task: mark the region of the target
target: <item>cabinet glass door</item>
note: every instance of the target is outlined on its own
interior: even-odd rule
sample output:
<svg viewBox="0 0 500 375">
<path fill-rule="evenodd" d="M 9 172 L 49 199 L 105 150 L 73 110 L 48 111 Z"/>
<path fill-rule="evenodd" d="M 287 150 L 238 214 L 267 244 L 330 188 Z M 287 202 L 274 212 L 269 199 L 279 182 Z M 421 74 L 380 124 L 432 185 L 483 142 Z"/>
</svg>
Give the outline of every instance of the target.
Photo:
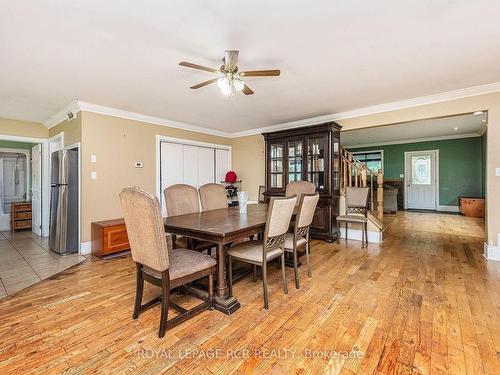
<svg viewBox="0 0 500 375">
<path fill-rule="evenodd" d="M 270 144 L 270 179 L 269 183 L 271 188 L 283 188 L 283 158 L 284 152 L 282 143 L 276 143 L 274 144 Z"/>
<path fill-rule="evenodd" d="M 318 189 L 325 189 L 325 137 L 319 137 L 317 138 L 309 138 L 307 141 L 307 175 L 308 181 L 312 182 L 316 187 Z"/>
<path fill-rule="evenodd" d="M 287 156 L 288 164 L 288 182 L 301 181 L 302 179 L 302 172 L 303 150 L 303 142 L 300 140 L 293 141 L 288 141 L 288 152 Z"/>
<path fill-rule="evenodd" d="M 333 139 L 333 148 L 332 152 L 333 158 L 332 172 L 333 176 L 333 187 L 332 185 L 333 190 L 339 190 L 340 188 L 340 155 L 339 151 L 340 147 L 340 139 L 335 137 Z"/>
</svg>

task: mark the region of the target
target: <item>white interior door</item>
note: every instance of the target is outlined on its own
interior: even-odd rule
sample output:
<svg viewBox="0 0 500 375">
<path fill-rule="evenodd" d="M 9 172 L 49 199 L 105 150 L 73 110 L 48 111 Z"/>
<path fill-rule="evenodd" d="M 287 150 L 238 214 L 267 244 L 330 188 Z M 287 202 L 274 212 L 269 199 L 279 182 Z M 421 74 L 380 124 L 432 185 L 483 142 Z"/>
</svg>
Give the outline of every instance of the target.
<svg viewBox="0 0 500 375">
<path fill-rule="evenodd" d="M 161 168 L 160 172 L 161 190 L 160 196 L 163 216 L 167 216 L 166 208 L 164 202 L 164 196 L 163 191 L 168 187 L 175 184 L 180 184 L 184 182 L 183 175 L 183 145 L 173 143 L 161 142 L 160 146 L 161 148 Z"/>
<path fill-rule="evenodd" d="M 228 169 L 230 168 L 229 151 L 205 147 L 169 142 L 160 142 L 160 184 L 161 192 L 160 196 L 163 216 L 167 215 L 164 199 L 163 191 L 168 187 L 172 185 L 181 183 L 190 185 L 198 188 L 203 185 L 209 183 L 218 182 L 217 179 L 223 180 Z"/>
<path fill-rule="evenodd" d="M 215 152 L 213 148 L 198 147 L 198 187 L 208 183 L 215 183 Z"/>
<path fill-rule="evenodd" d="M 216 178 L 215 182 L 218 183 L 225 180 L 225 175 L 231 168 L 230 151 L 221 149 L 215 149 L 215 159 L 216 157 L 215 164 L 216 172 L 215 174 Z"/>
<path fill-rule="evenodd" d="M 41 205 L 42 199 L 41 185 L 42 175 L 42 167 L 41 146 L 40 144 L 33 147 L 31 155 L 32 157 L 31 177 L 32 183 L 32 228 L 33 233 L 41 237 L 42 231 L 42 203 Z"/>
<path fill-rule="evenodd" d="M 199 185 L 198 178 L 198 148 L 200 147 L 195 146 L 183 145 L 183 183 L 196 187 L 200 186 Z"/>
<path fill-rule="evenodd" d="M 430 151 L 406 152 L 405 157 L 406 205 L 408 209 L 422 209 L 437 210 L 437 186 L 438 182 L 437 165 L 437 150 Z"/>
</svg>

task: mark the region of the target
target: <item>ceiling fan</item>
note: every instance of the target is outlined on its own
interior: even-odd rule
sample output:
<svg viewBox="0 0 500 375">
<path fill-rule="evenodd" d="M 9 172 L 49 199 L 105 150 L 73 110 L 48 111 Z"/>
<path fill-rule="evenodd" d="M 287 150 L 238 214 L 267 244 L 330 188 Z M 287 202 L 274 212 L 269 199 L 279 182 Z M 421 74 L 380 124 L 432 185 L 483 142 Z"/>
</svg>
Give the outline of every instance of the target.
<svg viewBox="0 0 500 375">
<path fill-rule="evenodd" d="M 189 88 L 194 89 L 198 89 L 216 82 L 219 88 L 223 94 L 228 96 L 232 95 L 236 92 L 240 91 L 247 95 L 255 94 L 246 84 L 243 78 L 247 77 L 280 76 L 280 70 L 265 70 L 243 71 L 239 71 L 237 64 L 238 60 L 239 51 L 235 50 L 226 50 L 221 67 L 217 69 L 207 67 L 187 62 L 180 62 L 179 65 L 194 69 L 206 71 L 212 73 L 218 74 L 219 76 L 210 80 L 198 84 Z"/>
</svg>

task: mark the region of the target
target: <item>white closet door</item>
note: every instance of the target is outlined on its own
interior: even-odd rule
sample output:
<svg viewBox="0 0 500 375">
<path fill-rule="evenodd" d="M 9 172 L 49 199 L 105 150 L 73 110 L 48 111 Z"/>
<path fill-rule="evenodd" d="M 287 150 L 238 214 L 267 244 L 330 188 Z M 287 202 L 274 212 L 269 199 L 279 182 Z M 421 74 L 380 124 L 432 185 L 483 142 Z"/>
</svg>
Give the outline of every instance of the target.
<svg viewBox="0 0 500 375">
<path fill-rule="evenodd" d="M 163 191 L 168 187 L 175 184 L 183 183 L 183 145 L 179 144 L 165 142 L 161 142 L 161 174 L 160 178 L 161 184 L 161 202 L 163 216 L 167 215 L 164 199 Z"/>
<path fill-rule="evenodd" d="M 215 164 L 216 168 L 216 174 L 215 172 L 216 178 L 216 183 L 220 183 L 220 182 L 225 180 L 225 176 L 227 172 L 231 169 L 231 161 L 229 157 L 230 153 L 228 150 L 216 149 L 215 152 L 216 156 L 216 160 Z"/>
<path fill-rule="evenodd" d="M 199 184 L 198 179 L 198 147 L 195 146 L 183 145 L 183 183 L 193 186 L 198 187 Z"/>
<path fill-rule="evenodd" d="M 198 147 L 198 187 L 208 183 L 213 183 L 215 175 L 214 176 L 215 168 L 215 160 L 214 149 L 212 148 Z"/>
</svg>

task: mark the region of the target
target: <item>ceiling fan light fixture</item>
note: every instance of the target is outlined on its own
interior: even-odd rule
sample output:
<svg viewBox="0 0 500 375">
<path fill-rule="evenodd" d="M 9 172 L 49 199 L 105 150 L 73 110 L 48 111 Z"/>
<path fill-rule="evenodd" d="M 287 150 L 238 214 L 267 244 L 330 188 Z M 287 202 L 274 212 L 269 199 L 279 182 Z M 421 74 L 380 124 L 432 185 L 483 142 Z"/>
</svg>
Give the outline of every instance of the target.
<svg viewBox="0 0 500 375">
<path fill-rule="evenodd" d="M 280 69 L 241 71 L 237 65 L 239 51 L 235 50 L 226 50 L 223 60 L 223 65 L 218 69 L 203 66 L 183 61 L 179 63 L 179 65 L 193 69 L 205 71 L 211 73 L 215 73 L 218 77 L 197 84 L 190 87 L 192 89 L 199 89 L 207 86 L 213 83 L 216 83 L 222 93 L 227 96 L 231 96 L 238 92 L 240 92 L 247 96 L 255 93 L 246 83 L 242 78 L 247 77 L 267 77 L 280 76 Z"/>
<path fill-rule="evenodd" d="M 242 91 L 243 88 L 245 84 L 241 79 L 237 78 L 236 77 L 233 81 L 233 85 L 236 91 Z"/>
<path fill-rule="evenodd" d="M 221 93 L 226 96 L 231 96 L 233 94 L 232 89 L 231 87 L 227 87 L 229 88 L 225 88 L 221 89 Z"/>
<path fill-rule="evenodd" d="M 222 91 L 226 90 L 226 91 L 230 89 L 231 84 L 229 78 L 225 76 L 223 77 L 222 77 L 217 80 L 217 84 L 220 90 Z"/>
</svg>

